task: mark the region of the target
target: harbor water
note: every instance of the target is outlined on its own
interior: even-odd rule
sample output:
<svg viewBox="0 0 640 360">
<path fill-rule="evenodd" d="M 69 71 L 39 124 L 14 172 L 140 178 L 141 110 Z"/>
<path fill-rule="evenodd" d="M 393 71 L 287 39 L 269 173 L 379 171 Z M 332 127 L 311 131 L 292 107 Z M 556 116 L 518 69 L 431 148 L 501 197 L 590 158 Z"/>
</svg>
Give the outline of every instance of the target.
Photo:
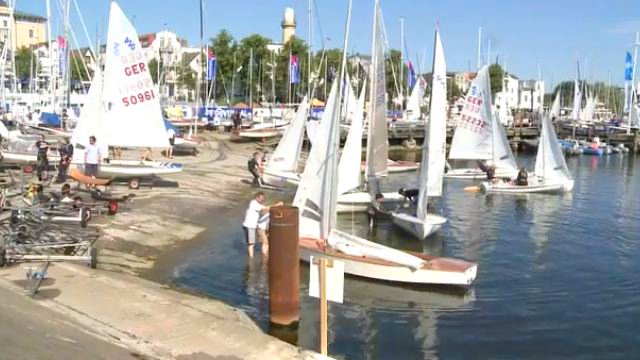
<svg viewBox="0 0 640 360">
<path fill-rule="evenodd" d="M 360 359 L 538 359 L 543 358 L 594 359 L 640 359 L 640 275 L 640 157 L 613 155 L 602 157 L 579 156 L 567 159 L 568 165 L 576 180 L 574 192 L 563 195 L 487 195 L 462 191 L 471 181 L 445 181 L 445 196 L 434 204 L 435 209 L 450 220 L 438 234 L 424 241 L 417 241 L 385 222 L 371 235 L 377 241 L 398 248 L 422 251 L 436 255 L 462 258 L 479 263 L 478 281 L 467 291 L 427 286 L 415 287 L 368 281 L 347 277 L 344 304 L 329 304 L 329 354 L 337 358 Z M 265 330 L 305 348 L 318 350 L 318 300 L 308 297 L 308 266 L 301 266 L 301 321 L 296 331 L 277 331 L 269 327 L 266 262 L 259 256 L 248 260 L 240 225 L 249 194 L 224 216 L 231 217 L 204 235 L 206 239 L 168 267 L 164 279 L 180 287 L 199 292 L 241 308 Z M 366 215 L 339 217 L 341 229 L 367 236 Z M 389 190 L 416 181 L 416 173 L 392 175 L 387 184 Z M 518 161 L 531 167 L 534 158 L 524 156 Z M 291 200 L 292 194 L 270 194 L 274 198 Z"/>
</svg>

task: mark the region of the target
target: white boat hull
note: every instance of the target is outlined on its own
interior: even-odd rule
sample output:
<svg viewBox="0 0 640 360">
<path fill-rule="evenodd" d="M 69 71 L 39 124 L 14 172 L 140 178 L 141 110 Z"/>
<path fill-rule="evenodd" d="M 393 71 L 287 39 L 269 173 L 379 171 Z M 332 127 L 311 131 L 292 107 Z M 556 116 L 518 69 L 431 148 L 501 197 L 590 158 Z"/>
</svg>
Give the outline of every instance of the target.
<svg viewBox="0 0 640 360">
<path fill-rule="evenodd" d="M 478 168 L 463 168 L 461 169 L 453 169 L 444 174 L 444 178 L 453 179 L 478 180 L 485 179 L 486 181 L 487 176 L 485 172 Z M 513 178 L 517 176 L 517 170 L 513 170 L 497 169 L 495 175 L 496 178 Z"/>
<path fill-rule="evenodd" d="M 387 169 L 388 173 L 398 173 L 416 171 L 419 167 L 421 163 L 409 161 L 394 161 L 389 159 L 387 163 Z M 361 168 L 364 173 L 366 167 L 366 163 L 362 163 Z"/>
<path fill-rule="evenodd" d="M 372 198 L 370 194 L 366 192 L 355 192 L 343 194 L 338 196 L 337 207 L 337 213 L 366 212 L 369 206 L 372 202 Z M 405 201 L 405 197 L 396 192 L 389 193 L 381 193 L 384 197 L 382 204 L 399 204 Z"/>
<path fill-rule="evenodd" d="M 524 186 L 515 185 L 510 183 L 498 182 L 496 183 L 482 182 L 481 187 L 484 192 L 491 193 L 524 194 L 529 193 L 562 193 L 571 191 L 574 186 L 574 180 L 569 180 L 565 182 L 556 182 L 552 183 L 538 182 Z"/>
<path fill-rule="evenodd" d="M 282 187 L 290 185 L 297 186 L 300 181 L 300 174 L 295 172 L 283 171 L 265 170 L 263 175 L 263 179 L 266 184 L 275 186 Z"/>
<path fill-rule="evenodd" d="M 423 221 L 409 214 L 403 213 L 398 213 L 392 212 L 392 221 L 394 224 L 415 237 L 419 239 L 424 239 L 441 229 L 441 227 L 447 222 L 446 218 L 433 214 L 428 214 L 426 221 Z"/>
<path fill-rule="evenodd" d="M 344 262 L 344 273 L 370 279 L 403 283 L 452 285 L 459 286 L 470 286 L 477 276 L 477 264 L 472 263 L 462 260 L 447 258 L 434 257 L 416 253 L 409 254 L 423 259 L 428 262 L 420 269 L 413 269 L 409 267 L 388 261 L 360 256 L 351 256 L 329 248 L 324 245 L 324 241 L 318 239 L 300 238 L 300 259 L 305 262 L 309 262 L 311 257 L 322 257 Z"/>
</svg>

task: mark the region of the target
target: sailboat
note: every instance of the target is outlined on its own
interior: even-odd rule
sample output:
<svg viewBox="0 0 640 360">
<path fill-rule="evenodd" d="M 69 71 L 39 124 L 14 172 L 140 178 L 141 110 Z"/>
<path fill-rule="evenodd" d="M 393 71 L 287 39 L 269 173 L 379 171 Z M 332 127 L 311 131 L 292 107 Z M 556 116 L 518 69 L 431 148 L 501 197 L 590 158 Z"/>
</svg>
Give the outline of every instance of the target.
<svg viewBox="0 0 640 360">
<path fill-rule="evenodd" d="M 307 164 L 294 199 L 294 205 L 299 208 L 299 240 L 301 261 L 309 262 L 311 256 L 338 260 L 344 263 L 345 273 L 366 278 L 406 283 L 437 284 L 468 286 L 475 280 L 477 272 L 477 264 L 455 259 L 436 257 L 418 253 L 411 253 L 393 249 L 341 231 L 336 228 L 337 219 L 338 169 L 339 126 L 342 97 L 342 81 L 336 81 L 339 91 L 332 91 L 325 111 L 332 114 L 321 121 L 315 143 L 311 150 Z M 351 18 L 351 0 L 348 13 L 341 69 L 339 79 L 343 79 L 346 66 L 346 51 L 348 47 L 349 25 Z M 375 4 L 374 30 L 380 15 L 379 0 Z M 381 103 L 385 101 L 384 93 L 372 99 Z M 374 31 L 374 37 L 381 35 Z"/>
<path fill-rule="evenodd" d="M 518 171 L 516 162 L 508 142 L 504 128 L 495 117 L 492 112 L 490 79 L 488 70 L 489 66 L 485 64 L 478 72 L 470 87 L 465 99 L 465 105 L 459 118 L 452 142 L 449 156 L 449 160 L 468 160 L 487 161 L 496 167 L 495 177 L 514 177 Z M 467 179 L 481 179 L 486 178 L 485 172 L 479 168 L 458 168 L 449 170 L 444 178 Z"/>
<path fill-rule="evenodd" d="M 491 193 L 557 193 L 568 192 L 572 190 L 574 186 L 574 182 L 567 167 L 560 143 L 559 143 L 553 126 L 549 117 L 545 116 L 542 120 L 540 142 L 537 153 L 535 165 L 535 176 L 530 176 L 526 186 L 521 186 L 499 180 L 491 182 L 483 182 L 481 186 L 484 191 Z"/>
<path fill-rule="evenodd" d="M 268 184 L 276 186 L 283 186 L 287 184 L 297 185 L 301 176 L 298 171 L 298 164 L 302 150 L 303 138 L 310 104 L 308 97 L 305 96 L 299 106 L 295 116 L 291 124 L 285 131 L 274 152 L 266 164 L 263 179 Z"/>
<path fill-rule="evenodd" d="M 88 145 L 90 136 L 95 136 L 103 156 L 108 157 L 108 146 L 127 148 L 169 148 L 168 135 L 162 115 L 158 95 L 150 75 L 145 53 L 140 43 L 136 30 L 116 2 L 112 0 L 110 9 L 109 24 L 104 74 L 98 71 L 93 78 L 87 101 L 72 136 L 72 143 L 75 148 L 72 166 L 81 167 L 84 162 L 83 149 Z M 151 161 L 127 160 L 111 160 L 100 165 L 98 177 L 136 178 L 144 176 L 170 174 L 183 171 L 180 164 Z M 36 154 L 21 154 L 5 153 L 5 161 L 24 162 L 36 162 Z M 54 162 L 57 157 L 50 157 Z"/>
<path fill-rule="evenodd" d="M 356 191 L 340 194 L 337 204 L 339 212 L 353 212 L 366 211 L 376 194 L 383 194 L 383 203 L 397 203 L 404 202 L 406 198 L 397 192 L 382 193 L 379 182 L 380 178 L 388 176 L 388 134 L 386 116 L 387 112 L 386 101 L 385 60 L 383 36 L 384 31 L 381 11 L 378 7 L 375 17 L 373 31 L 372 52 L 373 52 L 371 66 L 369 73 L 371 87 L 370 92 L 370 105 L 366 155 L 365 174 L 367 191 Z M 360 160 L 345 166 L 360 168 Z M 360 159 L 360 153 L 352 156 L 348 159 Z"/>
<path fill-rule="evenodd" d="M 419 239 L 423 239 L 440 229 L 446 221 L 444 217 L 428 213 L 428 196 L 441 196 L 446 159 L 446 106 L 447 102 L 446 97 L 447 92 L 446 83 L 446 65 L 443 48 L 438 30 L 436 28 L 434 44 L 434 57 L 432 73 L 432 90 L 430 100 L 430 106 L 429 125 L 425 124 L 425 134 L 428 134 L 428 141 L 426 136 L 423 144 L 420 170 L 418 203 L 415 215 L 397 212 L 391 213 L 393 223 Z"/>
<path fill-rule="evenodd" d="M 422 76 L 419 76 L 412 90 L 407 103 L 407 107 L 404 114 L 403 119 L 405 121 L 412 121 L 416 122 L 421 120 L 422 116 L 420 108 L 421 108 L 426 89 L 426 82 Z"/>
</svg>

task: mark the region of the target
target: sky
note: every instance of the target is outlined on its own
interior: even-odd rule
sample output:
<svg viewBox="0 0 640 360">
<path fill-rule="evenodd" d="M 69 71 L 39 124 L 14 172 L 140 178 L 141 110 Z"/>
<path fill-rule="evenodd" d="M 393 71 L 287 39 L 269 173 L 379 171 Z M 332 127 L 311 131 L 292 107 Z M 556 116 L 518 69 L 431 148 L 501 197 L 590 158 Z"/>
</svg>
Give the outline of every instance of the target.
<svg viewBox="0 0 640 360">
<path fill-rule="evenodd" d="M 640 31 L 640 0 L 475 0 L 381 0 L 389 47 L 400 48 L 400 18 L 404 18 L 406 46 L 409 58 L 424 72 L 430 71 L 431 65 L 434 28 L 439 23 L 449 71 L 475 70 L 477 61 L 478 28 L 483 27 L 483 57 L 486 61 L 490 39 L 491 47 L 490 55 L 492 63 L 497 60 L 510 72 L 524 79 L 542 79 L 551 84 L 575 78 L 576 61 L 580 60 L 582 77 L 591 81 L 598 80 L 622 85 L 625 52 L 633 50 L 635 32 Z M 256 32 L 279 42 L 281 38 L 280 24 L 285 7 L 293 7 L 296 13 L 297 35 L 306 39 L 308 32 L 307 8 L 308 0 L 247 0 L 223 1 L 205 0 L 206 38 L 212 37 L 222 29 L 228 29 L 236 39 Z M 120 0 L 119 4 L 134 23 L 139 33 L 155 32 L 164 29 L 174 31 L 194 45 L 199 43 L 199 0 Z M 322 37 L 327 48 L 342 47 L 348 0 L 315 0 L 314 45 L 316 51 L 322 47 Z M 349 51 L 370 54 L 373 0 L 354 0 Z M 93 44 L 97 34 L 105 39 L 109 0 L 76 0 Z M 45 0 L 16 0 L 19 10 L 46 16 Z M 73 8 L 72 23 L 81 47 L 88 43 L 82 29 L 77 12 Z M 59 0 L 52 0 L 53 34 L 60 33 L 60 20 Z"/>
</svg>

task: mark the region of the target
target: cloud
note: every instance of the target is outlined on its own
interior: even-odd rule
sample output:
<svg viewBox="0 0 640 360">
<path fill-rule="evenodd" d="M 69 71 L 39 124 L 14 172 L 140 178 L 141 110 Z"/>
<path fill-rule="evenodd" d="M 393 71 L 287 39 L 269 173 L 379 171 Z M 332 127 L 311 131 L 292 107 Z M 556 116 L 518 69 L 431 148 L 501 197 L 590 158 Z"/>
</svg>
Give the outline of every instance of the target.
<svg viewBox="0 0 640 360">
<path fill-rule="evenodd" d="M 640 20 L 624 20 L 626 21 L 621 21 L 613 25 L 607 29 L 607 33 L 623 35 L 633 34 L 640 31 Z"/>
</svg>

